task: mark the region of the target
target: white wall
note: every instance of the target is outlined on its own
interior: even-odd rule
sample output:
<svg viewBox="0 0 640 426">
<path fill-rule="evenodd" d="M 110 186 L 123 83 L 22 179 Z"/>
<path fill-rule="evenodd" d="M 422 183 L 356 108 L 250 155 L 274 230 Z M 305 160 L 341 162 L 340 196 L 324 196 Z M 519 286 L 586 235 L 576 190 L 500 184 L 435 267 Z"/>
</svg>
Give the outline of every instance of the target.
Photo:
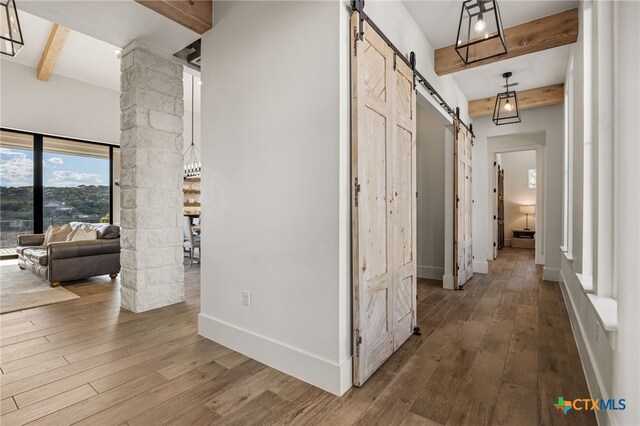
<svg viewBox="0 0 640 426">
<path fill-rule="evenodd" d="M 538 194 L 543 197 L 544 209 L 538 211 L 536 217 L 543 215 L 544 225 L 541 252 L 535 258 L 543 257 L 545 279 L 558 281 L 561 253 L 560 249 L 562 224 L 562 190 L 563 154 L 563 136 L 564 114 L 562 105 L 520 111 L 523 122 L 510 125 L 496 126 L 489 116 L 474 120 L 474 130 L 476 137 L 473 153 L 474 178 L 473 183 L 474 205 L 473 218 L 475 262 L 490 260 L 492 256 L 493 233 L 492 220 L 492 207 L 493 169 L 488 167 L 495 161 L 491 152 L 504 152 L 512 150 L 535 149 L 540 143 L 544 145 L 544 164 L 538 167 Z"/>
<path fill-rule="evenodd" d="M 77 80 L 53 74 L 48 82 L 43 82 L 36 79 L 36 69 L 3 59 L 0 64 L 1 104 L 0 125 L 4 127 L 115 144 L 119 144 L 120 134 L 120 97 L 119 92 Z"/>
<path fill-rule="evenodd" d="M 508 246 L 511 242 L 513 229 L 524 229 L 526 224 L 526 218 L 524 214 L 520 213 L 520 205 L 536 205 L 536 190 L 528 187 L 528 169 L 536 169 L 536 152 L 533 150 L 508 152 L 501 155 L 501 166 L 504 171 L 504 177 L 505 241 Z M 535 229 L 535 215 L 529 215 L 529 229 Z"/>
<path fill-rule="evenodd" d="M 204 35 L 202 41 L 202 91 L 203 137 L 208 141 L 203 146 L 203 214 L 206 218 L 203 236 L 202 292 L 199 331 L 205 336 L 327 390 L 341 395 L 351 384 L 351 361 L 348 348 L 349 340 L 339 341 L 340 320 L 346 321 L 339 311 L 342 302 L 339 275 L 339 218 L 340 113 L 338 4 L 327 2 L 217 2 L 215 30 Z M 251 307 L 242 306 L 242 290 L 251 290 Z"/>
<path fill-rule="evenodd" d="M 339 395 L 351 386 L 351 371 L 350 160 L 349 63 L 350 59 L 349 2 L 217 2 L 215 30 L 203 35 L 202 92 L 203 213 L 206 230 L 203 235 L 202 304 L 199 325 L 200 333 L 270 365 Z M 467 103 L 451 76 L 437 78 L 432 70 L 433 51 L 401 1 L 369 3 L 366 10 L 403 51 L 417 51 L 419 68 L 454 107 L 459 105 L 465 118 Z M 241 306 L 243 289 L 252 291 L 252 307 Z"/>
<path fill-rule="evenodd" d="M 637 100 L 640 96 L 640 85 L 637 77 L 640 61 L 637 53 L 640 45 L 640 2 L 598 2 L 584 1 L 580 3 L 581 36 L 572 49 L 571 66 L 566 79 L 569 125 L 567 150 L 571 167 L 568 191 L 566 195 L 567 233 L 570 237 L 562 257 L 561 286 L 576 338 L 591 395 L 595 399 L 626 399 L 626 411 L 596 411 L 600 425 L 640 425 L 640 410 L 637 403 L 640 399 L 640 370 L 636 367 L 640 355 L 640 288 L 637 283 L 638 247 L 640 232 L 637 216 L 640 208 L 640 188 L 637 177 L 639 154 L 637 125 L 640 114 Z"/>
<path fill-rule="evenodd" d="M 417 208 L 417 256 L 418 264 L 417 269 L 419 277 L 441 280 L 444 274 L 445 238 L 445 127 L 440 119 L 434 116 L 434 112 L 418 103 L 417 112 L 417 186 L 418 193 Z"/>
</svg>

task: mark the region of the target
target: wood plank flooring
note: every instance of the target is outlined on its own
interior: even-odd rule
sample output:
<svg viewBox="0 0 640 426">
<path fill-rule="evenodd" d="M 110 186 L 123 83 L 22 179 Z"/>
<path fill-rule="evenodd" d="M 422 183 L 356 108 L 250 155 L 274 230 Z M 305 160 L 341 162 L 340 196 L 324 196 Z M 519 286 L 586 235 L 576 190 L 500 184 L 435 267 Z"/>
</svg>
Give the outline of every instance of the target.
<svg viewBox="0 0 640 426">
<path fill-rule="evenodd" d="M 204 425 L 208 424 L 421 425 L 596 425 L 594 413 L 570 411 L 566 416 L 552 406 L 558 399 L 585 398 L 589 395 L 565 306 L 557 283 L 544 282 L 530 250 L 505 249 L 486 275 L 477 274 L 461 291 L 442 290 L 438 281 L 420 280 L 418 291 L 418 316 L 423 336 L 414 336 L 361 388 L 353 388 L 340 399 L 197 335 L 197 314 L 199 310 L 199 267 L 185 267 L 187 302 L 135 315 L 119 308 L 118 284 L 103 278 L 66 286 L 82 298 L 0 316 L 0 383 L 1 421 L 3 425 L 37 424 L 42 425 L 86 424 L 91 425 Z"/>
</svg>

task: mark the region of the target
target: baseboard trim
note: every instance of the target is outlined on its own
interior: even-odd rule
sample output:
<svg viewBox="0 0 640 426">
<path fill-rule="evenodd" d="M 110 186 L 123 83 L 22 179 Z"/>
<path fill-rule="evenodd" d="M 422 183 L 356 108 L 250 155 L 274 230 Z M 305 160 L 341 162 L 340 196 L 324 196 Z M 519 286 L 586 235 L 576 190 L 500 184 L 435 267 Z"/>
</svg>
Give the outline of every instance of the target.
<svg viewBox="0 0 640 426">
<path fill-rule="evenodd" d="M 544 267 L 543 270 L 543 280 L 549 281 L 560 282 L 560 270 L 558 269 Z"/>
<path fill-rule="evenodd" d="M 603 382 L 600 372 L 596 364 L 592 362 L 594 358 L 592 350 L 587 340 L 583 331 L 584 327 L 581 320 L 576 314 L 575 305 L 564 274 L 560 270 L 560 286 L 564 301 L 569 315 L 570 323 L 574 335 L 590 395 L 593 399 L 609 399 L 606 389 L 602 384 Z M 598 424 L 614 425 L 616 424 L 609 411 L 603 410 L 597 410 L 595 413 Z"/>
<path fill-rule="evenodd" d="M 488 261 L 475 261 L 474 259 L 473 264 L 473 272 L 476 273 L 487 274 L 488 272 Z"/>
<path fill-rule="evenodd" d="M 352 358 L 350 357 L 339 364 L 270 338 L 236 326 L 204 314 L 200 313 L 198 317 L 198 333 L 207 338 L 276 369 L 336 395 L 341 396 L 352 386 Z"/>
<path fill-rule="evenodd" d="M 443 278 L 443 288 L 445 289 L 454 290 L 454 276 L 452 275 L 444 275 Z"/>
<path fill-rule="evenodd" d="M 417 266 L 417 274 L 419 278 L 424 278 L 428 279 L 441 280 L 443 279 L 444 271 L 444 267 L 422 266 Z"/>
</svg>

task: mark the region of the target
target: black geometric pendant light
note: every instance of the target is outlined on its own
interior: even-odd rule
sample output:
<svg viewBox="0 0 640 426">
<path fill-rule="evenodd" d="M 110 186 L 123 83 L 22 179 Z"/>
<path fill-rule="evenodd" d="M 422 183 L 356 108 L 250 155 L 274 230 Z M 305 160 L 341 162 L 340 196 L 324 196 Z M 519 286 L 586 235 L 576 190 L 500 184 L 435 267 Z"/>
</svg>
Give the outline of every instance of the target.
<svg viewBox="0 0 640 426">
<path fill-rule="evenodd" d="M 507 53 L 506 43 L 498 5 L 496 0 L 467 0 L 463 2 L 455 45 L 457 53 L 465 64 L 470 64 Z"/>
<path fill-rule="evenodd" d="M 18 17 L 17 9 L 15 4 L 15 0 L 0 0 L 0 53 L 14 57 L 24 45 L 21 28 Z"/>
<path fill-rule="evenodd" d="M 516 91 L 510 91 L 508 87 L 518 85 L 515 83 L 509 84 L 509 79 L 512 75 L 511 71 L 503 74 L 503 76 L 506 80 L 506 91 L 496 95 L 496 101 L 493 116 L 493 120 L 496 125 L 512 124 L 522 122 L 519 114 L 518 97 Z"/>
</svg>

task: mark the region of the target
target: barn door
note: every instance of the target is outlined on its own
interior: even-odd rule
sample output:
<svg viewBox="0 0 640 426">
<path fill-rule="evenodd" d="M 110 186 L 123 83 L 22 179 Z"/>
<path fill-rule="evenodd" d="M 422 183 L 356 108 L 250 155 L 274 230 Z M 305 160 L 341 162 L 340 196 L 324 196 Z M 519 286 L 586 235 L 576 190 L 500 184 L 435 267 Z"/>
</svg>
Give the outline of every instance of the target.
<svg viewBox="0 0 640 426">
<path fill-rule="evenodd" d="M 361 386 L 412 333 L 416 318 L 416 178 L 415 108 L 416 102 L 412 71 L 365 22 L 363 40 L 358 39 L 358 13 L 353 13 L 352 20 L 352 169 L 353 188 L 352 207 L 354 368 L 353 381 L 356 386 Z"/>
<path fill-rule="evenodd" d="M 455 258 L 454 277 L 454 285 L 456 289 L 461 288 L 473 275 L 472 232 L 472 209 L 473 205 L 472 190 L 472 136 L 465 127 L 456 122 L 456 128 L 454 146 L 454 204 L 455 208 L 454 215 L 454 254 Z"/>
</svg>

